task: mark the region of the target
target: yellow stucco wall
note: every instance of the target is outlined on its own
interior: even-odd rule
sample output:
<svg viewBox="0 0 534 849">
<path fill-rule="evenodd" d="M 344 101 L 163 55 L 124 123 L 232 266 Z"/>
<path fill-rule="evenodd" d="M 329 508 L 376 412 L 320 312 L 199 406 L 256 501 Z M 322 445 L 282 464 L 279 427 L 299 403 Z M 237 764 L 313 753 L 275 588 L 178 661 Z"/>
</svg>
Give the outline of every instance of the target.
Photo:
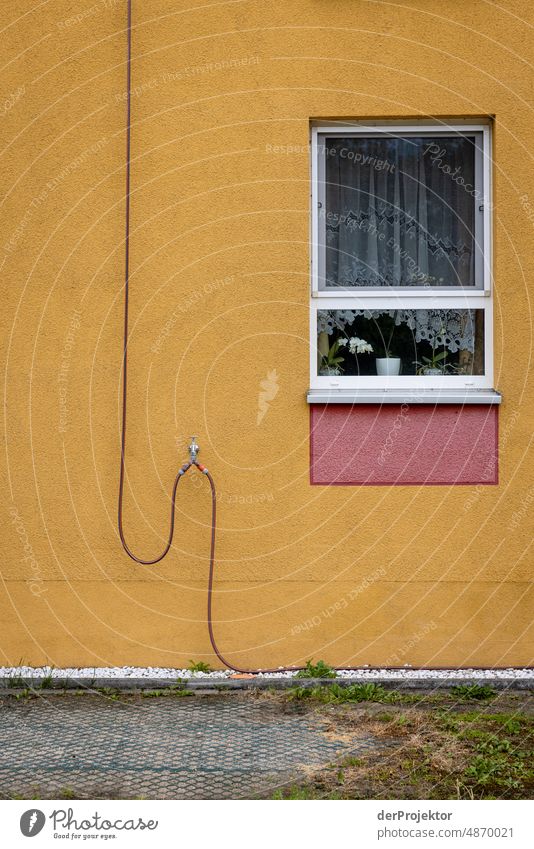
<svg viewBox="0 0 534 849">
<path fill-rule="evenodd" d="M 382 0 L 291 0 L 285 3 L 134 0 L 132 261 L 130 390 L 126 527 L 131 544 L 148 557 L 158 551 L 167 532 L 169 490 L 189 434 L 196 433 L 220 492 L 216 612 L 218 639 L 227 657 L 240 664 L 290 664 L 314 657 L 341 664 L 522 665 L 532 662 L 531 540 L 534 493 L 527 456 L 533 414 L 531 297 L 534 260 L 533 62 L 532 0 L 508 0 L 498 6 L 478 0 Z M 206 479 L 186 478 L 179 491 L 176 547 L 158 567 L 138 567 L 122 552 L 116 532 L 124 227 L 125 1 L 13 0 L 4 8 L 0 116 L 3 198 L 0 243 L 5 430 L 1 514 L 0 663 L 181 666 L 191 658 L 213 661 L 205 626 L 209 503 Z M 309 120 L 317 117 L 478 116 L 495 115 L 495 382 L 505 399 L 500 415 L 500 485 L 496 487 L 309 487 L 308 357 Z M 260 382 L 276 370 L 280 390 L 257 425 Z"/>
</svg>

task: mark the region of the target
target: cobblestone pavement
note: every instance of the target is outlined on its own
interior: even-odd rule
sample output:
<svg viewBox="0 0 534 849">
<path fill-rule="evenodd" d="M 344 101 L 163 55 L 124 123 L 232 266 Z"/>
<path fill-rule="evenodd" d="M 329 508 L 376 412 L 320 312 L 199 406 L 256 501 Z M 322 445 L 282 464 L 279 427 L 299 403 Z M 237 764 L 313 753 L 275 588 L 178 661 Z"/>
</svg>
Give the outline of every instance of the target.
<svg viewBox="0 0 534 849">
<path fill-rule="evenodd" d="M 356 738 L 352 741 L 338 740 L 325 732 L 319 719 L 258 698 L 234 695 L 193 696 L 188 698 L 172 696 L 152 698 L 70 694 L 45 696 L 28 699 L 4 696 L 0 703 L 0 798 L 126 798 L 193 799 L 251 798 L 268 794 L 284 782 L 298 779 L 307 770 L 329 763 L 342 755 L 378 747 L 372 737 Z"/>
</svg>

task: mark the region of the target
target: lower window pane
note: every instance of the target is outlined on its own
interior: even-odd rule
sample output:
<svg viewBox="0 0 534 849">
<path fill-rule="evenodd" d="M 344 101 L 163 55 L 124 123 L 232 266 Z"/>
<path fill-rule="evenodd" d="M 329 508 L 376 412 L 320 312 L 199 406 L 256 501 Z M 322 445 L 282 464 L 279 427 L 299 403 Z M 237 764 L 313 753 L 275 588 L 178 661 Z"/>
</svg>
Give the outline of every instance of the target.
<svg viewBox="0 0 534 849">
<path fill-rule="evenodd" d="M 406 375 L 436 376 L 447 375 L 484 375 L 484 309 L 384 309 L 380 310 L 318 310 L 318 374 L 324 376 L 339 375 L 352 376 L 379 375 L 383 376 Z"/>
</svg>

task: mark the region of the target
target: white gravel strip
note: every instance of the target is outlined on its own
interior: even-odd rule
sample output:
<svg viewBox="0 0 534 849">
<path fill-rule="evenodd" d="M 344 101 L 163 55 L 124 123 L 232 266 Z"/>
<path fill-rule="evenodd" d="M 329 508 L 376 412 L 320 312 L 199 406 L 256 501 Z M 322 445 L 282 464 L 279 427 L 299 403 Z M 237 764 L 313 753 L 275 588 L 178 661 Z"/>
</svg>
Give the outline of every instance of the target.
<svg viewBox="0 0 534 849">
<path fill-rule="evenodd" d="M 199 672 L 192 672 L 188 669 L 181 669 L 153 667 L 107 667 L 61 668 L 20 666 L 18 667 L 0 667 L 0 678 L 37 678 L 50 676 L 54 679 L 126 679 L 130 678 L 163 679 L 224 679 L 236 674 L 231 670 L 220 670 L 207 673 Z M 440 680 L 447 679 L 531 679 L 534 683 L 534 668 L 482 669 L 415 669 L 406 667 L 402 669 L 380 669 L 374 668 L 355 670 L 341 670 L 337 672 L 337 678 L 357 680 L 395 680 L 428 679 Z M 273 673 L 258 673 L 259 678 L 293 678 L 296 672 L 281 671 Z"/>
</svg>

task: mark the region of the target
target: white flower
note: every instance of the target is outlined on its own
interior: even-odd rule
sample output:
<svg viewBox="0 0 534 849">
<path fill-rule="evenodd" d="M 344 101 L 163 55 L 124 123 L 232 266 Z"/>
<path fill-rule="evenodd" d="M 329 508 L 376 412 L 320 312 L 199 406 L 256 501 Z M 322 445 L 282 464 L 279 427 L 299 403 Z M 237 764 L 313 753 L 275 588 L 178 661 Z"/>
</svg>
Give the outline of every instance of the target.
<svg viewBox="0 0 534 849">
<path fill-rule="evenodd" d="M 347 339 L 342 337 L 343 338 L 338 339 L 338 347 L 341 347 L 347 345 Z"/>
<path fill-rule="evenodd" d="M 350 352 L 354 355 L 359 354 L 372 353 L 373 351 L 372 345 L 364 340 L 357 337 L 352 337 L 349 341 L 349 348 Z"/>
</svg>

